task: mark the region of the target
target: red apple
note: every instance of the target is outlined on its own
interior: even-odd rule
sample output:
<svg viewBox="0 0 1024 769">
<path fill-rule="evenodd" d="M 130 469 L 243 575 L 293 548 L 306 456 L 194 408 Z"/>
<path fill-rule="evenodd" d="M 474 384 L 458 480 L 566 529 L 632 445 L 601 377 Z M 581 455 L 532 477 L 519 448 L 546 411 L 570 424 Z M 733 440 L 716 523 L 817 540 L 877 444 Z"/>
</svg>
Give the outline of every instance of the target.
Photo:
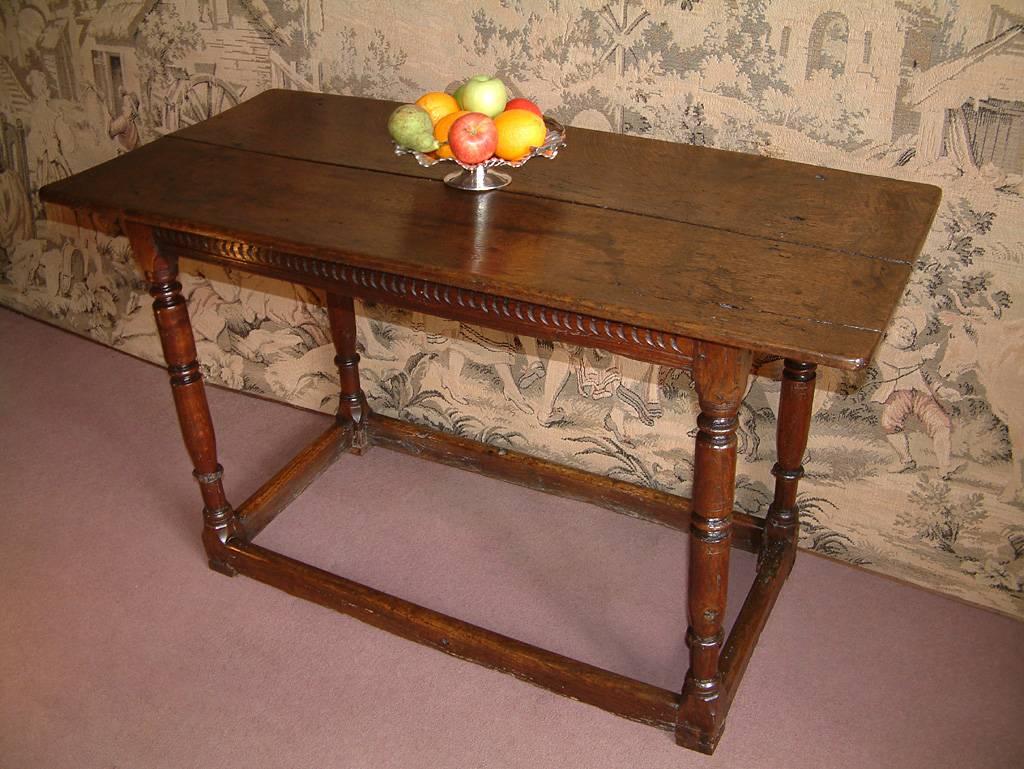
<svg viewBox="0 0 1024 769">
<path fill-rule="evenodd" d="M 543 118 L 542 110 L 533 102 L 527 99 L 521 97 L 512 99 L 506 103 L 505 111 L 516 109 L 523 109 L 531 112 Z"/>
<path fill-rule="evenodd" d="M 473 165 L 484 162 L 494 154 L 498 138 L 497 129 L 493 120 L 482 113 L 472 112 L 459 118 L 452 124 L 448 134 L 448 143 L 455 158 L 464 164 Z"/>
</svg>

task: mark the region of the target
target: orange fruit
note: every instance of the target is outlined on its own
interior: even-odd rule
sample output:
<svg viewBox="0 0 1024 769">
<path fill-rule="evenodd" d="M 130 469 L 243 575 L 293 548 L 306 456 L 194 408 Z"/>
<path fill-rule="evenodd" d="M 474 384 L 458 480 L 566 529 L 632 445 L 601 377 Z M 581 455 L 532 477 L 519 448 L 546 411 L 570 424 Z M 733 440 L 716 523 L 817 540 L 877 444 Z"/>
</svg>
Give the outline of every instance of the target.
<svg viewBox="0 0 1024 769">
<path fill-rule="evenodd" d="M 440 157 L 445 158 L 452 158 L 453 154 L 448 143 L 448 137 L 452 124 L 460 117 L 470 113 L 464 110 L 460 110 L 442 117 L 437 123 L 434 128 L 434 137 L 443 144 L 436 150 L 436 154 Z"/>
<path fill-rule="evenodd" d="M 534 148 L 544 145 L 547 130 L 542 118 L 532 112 L 522 109 L 511 109 L 497 115 L 494 119 L 498 132 L 498 140 L 495 154 L 505 160 L 515 161 L 520 159 Z"/>
<path fill-rule="evenodd" d="M 432 123 L 436 125 L 440 119 L 454 112 L 459 110 L 459 106 L 454 97 L 449 94 L 442 92 L 429 92 L 420 97 L 415 103 L 427 111 L 431 118 Z"/>
</svg>

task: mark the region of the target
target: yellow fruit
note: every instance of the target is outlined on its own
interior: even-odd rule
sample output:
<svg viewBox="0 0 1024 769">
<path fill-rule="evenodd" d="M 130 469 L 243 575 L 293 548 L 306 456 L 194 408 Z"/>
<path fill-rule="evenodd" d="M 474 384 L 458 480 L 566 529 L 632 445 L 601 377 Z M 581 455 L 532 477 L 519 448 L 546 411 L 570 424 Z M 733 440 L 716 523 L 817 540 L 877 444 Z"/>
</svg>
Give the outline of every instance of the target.
<svg viewBox="0 0 1024 769">
<path fill-rule="evenodd" d="M 463 109 L 445 116 L 438 121 L 434 128 L 434 136 L 441 144 L 436 153 L 439 157 L 446 158 L 452 158 L 453 154 L 448 143 L 448 137 L 452 124 L 460 117 L 469 113 Z"/>
<path fill-rule="evenodd" d="M 547 132 L 546 126 L 541 118 L 532 112 L 522 109 L 512 109 L 498 114 L 494 120 L 499 135 L 495 154 L 505 160 L 515 161 L 520 159 L 534 148 L 544 145 Z"/>
<path fill-rule="evenodd" d="M 436 125 L 440 119 L 460 109 L 454 97 L 449 94 L 442 92 L 429 92 L 420 97 L 415 103 L 427 111 L 431 118 L 432 124 Z"/>
</svg>

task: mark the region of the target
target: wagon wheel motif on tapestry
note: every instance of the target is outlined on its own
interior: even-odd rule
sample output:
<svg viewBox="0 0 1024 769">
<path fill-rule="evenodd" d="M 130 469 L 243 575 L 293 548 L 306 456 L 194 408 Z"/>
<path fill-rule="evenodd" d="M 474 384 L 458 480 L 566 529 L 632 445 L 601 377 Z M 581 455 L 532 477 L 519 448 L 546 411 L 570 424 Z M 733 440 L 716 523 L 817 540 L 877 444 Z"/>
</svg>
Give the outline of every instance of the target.
<svg viewBox="0 0 1024 769">
<path fill-rule="evenodd" d="M 168 112 L 166 125 L 169 130 L 177 130 L 200 122 L 240 103 L 242 95 L 227 82 L 212 75 L 198 74 L 187 79 L 182 79 L 176 84 L 168 98 Z"/>
</svg>

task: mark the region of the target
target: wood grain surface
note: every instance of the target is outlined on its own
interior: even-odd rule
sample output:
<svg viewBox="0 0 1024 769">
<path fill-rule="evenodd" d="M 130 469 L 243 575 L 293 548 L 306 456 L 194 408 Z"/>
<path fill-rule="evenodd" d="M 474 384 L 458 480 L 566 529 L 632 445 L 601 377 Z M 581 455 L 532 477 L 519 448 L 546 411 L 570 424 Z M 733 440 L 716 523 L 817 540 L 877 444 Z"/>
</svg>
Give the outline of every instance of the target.
<svg viewBox="0 0 1024 769">
<path fill-rule="evenodd" d="M 568 149 L 550 165 L 540 159 L 512 172 L 515 183 L 504 192 L 576 202 L 737 232 L 769 239 L 910 262 L 922 244 L 926 230 L 914 225 L 927 221 L 942 191 L 926 185 L 752 155 L 569 127 Z M 398 102 L 287 91 L 266 92 L 210 120 L 184 129 L 173 136 L 261 153 L 413 176 L 439 179 L 455 167 L 446 162 L 425 170 L 408 157 L 395 155 L 381 128 Z M 876 221 L 880 215 L 893 215 L 905 220 Z"/>
<path fill-rule="evenodd" d="M 567 148 L 553 161 L 537 159 L 516 172 L 510 189 L 470 195 L 437 182 L 438 168 L 423 170 L 409 157 L 394 157 L 383 123 L 392 103 L 273 90 L 219 116 L 43 189 L 43 200 L 154 225 L 259 244 L 294 253 L 594 315 L 598 318 L 845 368 L 865 366 L 897 302 L 938 203 L 938 191 L 932 187 L 727 152 L 570 129 Z"/>
</svg>

